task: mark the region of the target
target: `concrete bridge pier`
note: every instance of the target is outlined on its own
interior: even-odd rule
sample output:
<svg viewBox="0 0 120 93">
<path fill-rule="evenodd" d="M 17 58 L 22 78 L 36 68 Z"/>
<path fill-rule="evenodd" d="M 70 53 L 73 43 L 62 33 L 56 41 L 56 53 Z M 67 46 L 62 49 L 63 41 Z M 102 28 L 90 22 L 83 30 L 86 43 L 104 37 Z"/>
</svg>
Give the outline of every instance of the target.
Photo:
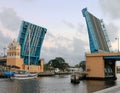
<svg viewBox="0 0 120 93">
<path fill-rule="evenodd" d="M 102 80 L 107 79 L 114 79 L 118 78 L 116 76 L 117 71 L 116 62 L 118 60 L 120 60 L 120 53 L 99 53 L 97 54 L 86 54 L 86 71 L 87 73 L 86 78 L 89 79 L 104 79 Z"/>
</svg>

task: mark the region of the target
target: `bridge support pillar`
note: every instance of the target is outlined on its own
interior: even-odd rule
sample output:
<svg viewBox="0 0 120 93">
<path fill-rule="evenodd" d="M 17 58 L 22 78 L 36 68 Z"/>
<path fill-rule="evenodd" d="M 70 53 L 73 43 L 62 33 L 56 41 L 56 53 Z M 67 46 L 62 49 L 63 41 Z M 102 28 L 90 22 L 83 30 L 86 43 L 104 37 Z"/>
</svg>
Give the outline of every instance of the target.
<svg viewBox="0 0 120 93">
<path fill-rule="evenodd" d="M 91 79 L 108 79 L 108 78 L 112 79 L 116 79 L 116 75 L 117 71 L 116 66 L 116 60 L 114 59 L 107 59 L 107 60 L 103 58 L 106 56 L 108 56 L 108 54 L 106 53 L 103 54 L 86 54 L 86 70 L 87 74 L 86 78 Z M 115 56 L 114 53 L 113 55 Z"/>
</svg>

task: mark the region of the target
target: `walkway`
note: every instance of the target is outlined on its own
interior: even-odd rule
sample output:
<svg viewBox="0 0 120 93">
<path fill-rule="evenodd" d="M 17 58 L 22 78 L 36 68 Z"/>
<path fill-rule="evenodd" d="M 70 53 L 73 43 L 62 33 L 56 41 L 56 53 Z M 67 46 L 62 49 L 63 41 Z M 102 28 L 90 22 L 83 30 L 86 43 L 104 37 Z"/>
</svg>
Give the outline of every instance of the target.
<svg viewBox="0 0 120 93">
<path fill-rule="evenodd" d="M 109 88 L 99 91 L 93 93 L 120 93 L 120 85 L 119 85 Z"/>
</svg>

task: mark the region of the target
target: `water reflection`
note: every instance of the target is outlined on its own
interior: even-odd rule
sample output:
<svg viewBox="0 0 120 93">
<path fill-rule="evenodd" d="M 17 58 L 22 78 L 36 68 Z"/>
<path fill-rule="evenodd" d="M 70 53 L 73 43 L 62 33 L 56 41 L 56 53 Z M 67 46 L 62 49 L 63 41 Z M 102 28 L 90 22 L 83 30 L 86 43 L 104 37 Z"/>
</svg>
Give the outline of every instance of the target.
<svg viewBox="0 0 120 93">
<path fill-rule="evenodd" d="M 0 83 L 1 81 L 0 86 L 0 93 L 40 93 L 39 88 L 39 84 L 38 80 L 14 80 L 12 81 L 8 79 L 0 79 Z"/>
<path fill-rule="evenodd" d="M 32 79 L 34 80 L 15 80 L 14 84 L 16 87 L 16 89 L 14 90 L 18 91 L 15 93 L 40 93 L 39 88 L 39 84 L 38 80 Z"/>
<path fill-rule="evenodd" d="M 57 75 L 59 76 L 47 77 L 42 77 L 37 79 L 31 80 L 13 80 L 13 81 L 6 79 L 0 79 L 0 93 L 90 93 L 100 90 L 116 85 L 119 81 L 98 81 L 92 80 L 84 81 L 86 80 L 80 81 L 80 84 L 72 84 L 70 81 L 70 76 L 68 75 L 59 75 L 61 76 Z"/>
</svg>

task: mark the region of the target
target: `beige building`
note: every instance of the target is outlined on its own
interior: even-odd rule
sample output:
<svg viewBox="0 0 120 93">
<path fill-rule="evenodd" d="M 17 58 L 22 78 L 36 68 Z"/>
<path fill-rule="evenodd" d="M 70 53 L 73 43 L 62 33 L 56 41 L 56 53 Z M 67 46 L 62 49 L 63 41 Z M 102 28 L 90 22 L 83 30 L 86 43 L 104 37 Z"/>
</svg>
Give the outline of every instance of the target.
<svg viewBox="0 0 120 93">
<path fill-rule="evenodd" d="M 21 47 L 20 47 L 19 43 L 17 43 L 14 39 L 13 42 L 9 44 L 8 48 L 7 57 L 7 63 L 6 64 L 10 66 L 15 66 L 20 68 L 21 70 L 22 68 L 22 67 L 24 63 L 23 64 L 23 60 L 24 59 L 20 58 L 20 51 Z"/>
<path fill-rule="evenodd" d="M 101 78 L 99 79 L 110 78 L 116 78 L 117 69 L 116 66 L 116 61 L 118 56 L 119 58 L 120 54 L 120 53 L 101 53 L 99 54 L 86 54 L 86 68 L 87 76 L 85 77 L 90 78 L 94 78 L 92 79 L 97 78 L 97 79 Z"/>
<path fill-rule="evenodd" d="M 28 68 L 28 65 L 24 65 L 23 58 L 20 57 L 20 55 L 21 51 L 20 53 L 21 47 L 19 43 L 17 43 L 14 39 L 13 42 L 9 44 L 8 48 L 7 57 L 7 61 L 6 65 L 17 68 L 27 70 Z M 41 61 L 39 65 L 31 65 L 29 66 L 30 68 L 30 72 L 43 72 L 43 71 L 44 67 L 43 69 L 44 65 L 43 67 L 44 61 L 42 58 Z"/>
</svg>

